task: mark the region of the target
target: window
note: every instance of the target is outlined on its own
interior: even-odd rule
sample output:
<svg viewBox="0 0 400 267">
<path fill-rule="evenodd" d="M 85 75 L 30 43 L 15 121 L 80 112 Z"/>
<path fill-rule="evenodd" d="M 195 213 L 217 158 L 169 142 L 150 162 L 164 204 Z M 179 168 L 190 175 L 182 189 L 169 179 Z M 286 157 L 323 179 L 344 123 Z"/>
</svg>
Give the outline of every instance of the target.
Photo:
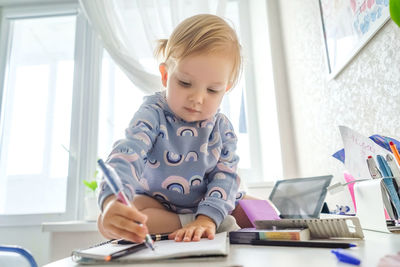
<svg viewBox="0 0 400 267">
<path fill-rule="evenodd" d="M 113 143 L 119 139 L 125 138 L 125 130 L 133 116 L 143 101 L 144 93 L 135 86 L 132 83 L 114 62 L 107 52 L 103 51 L 100 97 L 99 122 L 98 155 L 104 159 L 106 158 L 111 151 Z"/>
<path fill-rule="evenodd" d="M 221 106 L 221 112 L 227 115 L 233 125 L 236 134 L 238 138 L 237 153 L 240 157 L 238 168 L 243 172 L 246 170 L 257 168 L 251 160 L 254 157 L 260 152 L 256 151 L 252 154 L 250 153 L 249 138 L 250 138 L 248 130 L 247 119 L 248 112 L 245 99 L 246 95 L 246 74 L 243 72 L 237 85 L 225 96 Z M 232 0 L 227 2 L 226 16 L 233 24 L 241 43 L 243 43 L 244 36 L 241 33 L 241 28 L 239 7 L 240 1 Z"/>
<path fill-rule="evenodd" d="M 82 196 L 77 184 L 88 176 L 82 170 L 88 169 L 85 158 L 88 149 L 82 145 L 88 138 L 87 122 L 82 115 L 88 102 L 88 96 L 82 92 L 90 91 L 86 85 L 86 90 L 81 89 L 88 81 L 83 81 L 81 77 L 91 77 L 83 66 L 87 60 L 83 60 L 88 54 L 85 50 L 85 42 L 90 43 L 82 36 L 92 36 L 87 24 L 77 9 L 77 3 L 66 4 L 36 5 L 33 1 L 30 5 L 2 6 L 0 39 L 0 225 L 28 225 L 39 224 L 45 221 L 56 221 L 77 219 L 80 209 L 77 204 Z M 91 46 L 88 50 L 95 51 Z"/>
<path fill-rule="evenodd" d="M 68 153 L 70 129 L 74 63 L 75 26 L 76 20 L 76 15 L 29 18 L 18 18 L 10 20 L 9 27 L 9 44 L 7 58 L 9 58 L 3 90 L 1 137 L 1 159 L 0 163 L 2 191 L 0 195 L 0 214 L 65 213 L 69 156 Z"/>
</svg>

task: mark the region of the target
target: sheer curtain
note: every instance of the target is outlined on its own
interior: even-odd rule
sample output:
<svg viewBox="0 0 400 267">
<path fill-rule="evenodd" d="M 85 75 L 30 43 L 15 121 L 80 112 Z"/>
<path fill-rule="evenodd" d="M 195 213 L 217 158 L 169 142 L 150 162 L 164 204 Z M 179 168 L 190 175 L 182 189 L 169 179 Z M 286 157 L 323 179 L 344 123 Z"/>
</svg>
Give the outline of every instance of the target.
<svg viewBox="0 0 400 267">
<path fill-rule="evenodd" d="M 116 0 L 80 0 L 80 4 L 89 22 L 102 41 L 105 48 L 113 59 L 126 74 L 132 82 L 145 93 L 151 93 L 157 91 L 161 88 L 161 82 L 158 73 L 158 68 L 156 60 L 154 58 L 153 53 L 157 40 L 161 38 L 168 38 L 170 34 L 178 23 L 186 18 L 196 14 L 205 13 L 215 14 L 224 17 L 226 6 L 226 0 Z"/>
</svg>

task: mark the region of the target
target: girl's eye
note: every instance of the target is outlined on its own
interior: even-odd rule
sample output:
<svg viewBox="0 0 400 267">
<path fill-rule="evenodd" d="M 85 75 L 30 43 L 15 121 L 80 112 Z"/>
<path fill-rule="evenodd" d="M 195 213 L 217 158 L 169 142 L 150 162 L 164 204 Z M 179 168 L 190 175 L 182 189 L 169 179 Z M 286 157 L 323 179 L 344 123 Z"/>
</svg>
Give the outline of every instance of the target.
<svg viewBox="0 0 400 267">
<path fill-rule="evenodd" d="M 192 85 L 190 83 L 182 81 L 179 81 L 179 84 L 184 87 L 189 87 Z"/>
<path fill-rule="evenodd" d="M 214 94 L 218 92 L 218 91 L 211 89 L 207 89 L 209 93 L 210 93 Z"/>
</svg>

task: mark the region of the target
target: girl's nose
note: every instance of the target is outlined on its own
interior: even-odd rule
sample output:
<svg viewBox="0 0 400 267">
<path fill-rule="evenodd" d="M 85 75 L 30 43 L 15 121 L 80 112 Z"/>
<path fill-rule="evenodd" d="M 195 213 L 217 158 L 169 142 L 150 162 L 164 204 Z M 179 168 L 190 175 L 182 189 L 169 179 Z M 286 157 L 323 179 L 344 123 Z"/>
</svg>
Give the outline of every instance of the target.
<svg viewBox="0 0 400 267">
<path fill-rule="evenodd" d="M 189 97 L 189 100 L 197 104 L 202 104 L 204 100 L 204 95 L 203 91 L 199 89 L 195 89 Z"/>
</svg>

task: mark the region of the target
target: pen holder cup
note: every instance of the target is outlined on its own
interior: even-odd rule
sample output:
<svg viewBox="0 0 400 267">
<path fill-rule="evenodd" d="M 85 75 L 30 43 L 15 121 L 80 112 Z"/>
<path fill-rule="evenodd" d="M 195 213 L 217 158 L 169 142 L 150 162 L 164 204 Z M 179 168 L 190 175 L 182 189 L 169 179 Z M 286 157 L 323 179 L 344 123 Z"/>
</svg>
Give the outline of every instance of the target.
<svg viewBox="0 0 400 267">
<path fill-rule="evenodd" d="M 382 232 L 390 233 L 386 223 L 385 204 L 386 192 L 384 192 L 382 185 L 383 181 L 382 177 L 377 179 L 374 179 L 363 181 L 358 182 L 354 184 L 354 193 L 355 201 L 357 204 L 357 212 L 356 214 L 360 221 L 360 223 L 363 229 Z"/>
<path fill-rule="evenodd" d="M 87 221 L 96 221 L 100 211 L 97 204 L 97 198 L 94 194 L 93 196 L 85 196 L 84 203 L 84 219 Z"/>
</svg>

